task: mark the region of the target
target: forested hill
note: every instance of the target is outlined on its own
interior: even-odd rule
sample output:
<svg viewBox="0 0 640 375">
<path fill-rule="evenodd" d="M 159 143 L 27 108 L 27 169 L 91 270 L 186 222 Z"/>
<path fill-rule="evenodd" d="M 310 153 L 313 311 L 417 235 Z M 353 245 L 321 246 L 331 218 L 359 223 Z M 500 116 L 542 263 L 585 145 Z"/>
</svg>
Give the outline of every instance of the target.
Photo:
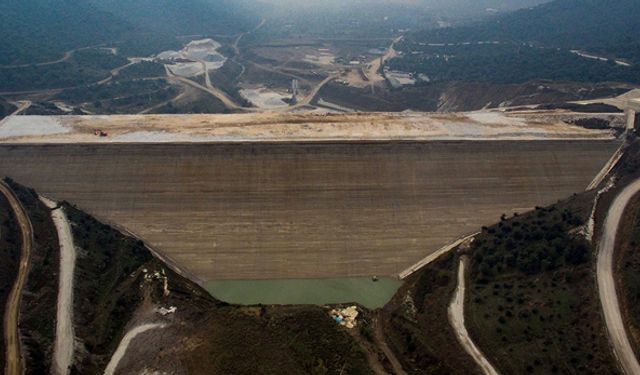
<svg viewBox="0 0 640 375">
<path fill-rule="evenodd" d="M 250 11 L 236 1 L 230 0 L 91 0 L 99 7 L 116 15 L 132 24 L 147 30 L 174 35 L 217 34 L 230 34 L 253 27 L 259 20 L 258 16 L 252 15 Z"/>
<path fill-rule="evenodd" d="M 0 34 L 2 38 L 0 45 L 0 64 L 28 63 L 44 61 L 62 57 L 63 52 L 74 48 L 103 43 L 132 30 L 131 25 L 106 12 L 102 11 L 82 0 L 1 0 L 0 5 Z"/>
<path fill-rule="evenodd" d="M 606 48 L 639 43 L 640 27 L 640 0 L 556 0 L 533 8 L 525 9 L 491 19 L 491 20 L 468 26 L 442 29 L 417 33 L 412 36 L 417 40 L 421 39 L 434 43 L 489 41 L 510 41 L 539 43 L 545 46 L 582 49 L 595 48 Z"/>
<path fill-rule="evenodd" d="M 531 81 L 550 80 L 558 82 L 613 82 L 640 83 L 640 0 L 556 0 L 535 7 L 493 17 L 487 20 L 461 26 L 421 31 L 407 35 L 397 47 L 403 53 L 403 57 L 391 61 L 390 65 L 392 69 L 424 74 L 431 82 L 462 81 L 500 83 L 521 83 Z"/>
<path fill-rule="evenodd" d="M 125 54 L 147 54 L 155 52 L 157 48 L 177 47 L 176 36 L 198 34 L 206 35 L 219 34 L 233 34 L 251 26 L 256 21 L 227 0 L 6 0 L 1 0 L 0 5 L 0 34 L 3 38 L 0 48 L 0 65 L 29 64 L 54 60 L 63 57 L 65 51 L 107 43 L 120 47 Z"/>
</svg>

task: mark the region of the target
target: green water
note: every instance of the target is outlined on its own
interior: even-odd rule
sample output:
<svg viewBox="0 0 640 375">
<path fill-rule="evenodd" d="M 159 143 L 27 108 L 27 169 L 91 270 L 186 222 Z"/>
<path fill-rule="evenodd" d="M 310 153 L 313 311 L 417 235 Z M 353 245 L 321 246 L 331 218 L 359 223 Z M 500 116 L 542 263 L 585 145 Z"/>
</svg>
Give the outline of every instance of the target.
<svg viewBox="0 0 640 375">
<path fill-rule="evenodd" d="M 271 280 L 218 280 L 210 281 L 205 284 L 207 290 L 217 299 L 234 304 L 252 305 L 259 304 L 275 305 L 296 304 L 313 304 L 320 305 L 355 302 L 372 309 L 381 307 L 387 303 L 402 284 L 399 280 L 391 278 L 382 278 L 374 282 L 371 278 L 365 277 L 358 278 L 306 279 Z"/>
</svg>

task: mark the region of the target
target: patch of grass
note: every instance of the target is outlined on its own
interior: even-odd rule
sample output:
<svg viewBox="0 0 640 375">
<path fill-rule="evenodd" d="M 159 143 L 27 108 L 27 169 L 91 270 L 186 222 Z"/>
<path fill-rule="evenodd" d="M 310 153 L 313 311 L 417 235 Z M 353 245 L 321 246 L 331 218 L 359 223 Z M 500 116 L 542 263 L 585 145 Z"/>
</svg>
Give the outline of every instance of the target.
<svg viewBox="0 0 640 375">
<path fill-rule="evenodd" d="M 136 113 L 155 104 L 163 102 L 174 97 L 178 94 L 178 90 L 174 87 L 161 80 L 133 80 L 131 81 L 116 81 L 100 85 L 94 84 L 65 90 L 56 95 L 55 99 L 74 104 L 91 103 L 88 104 L 93 112 L 109 114 L 118 113 Z"/>
<path fill-rule="evenodd" d="M 333 322 L 325 311 L 318 307 L 304 306 L 306 307 L 263 307 L 259 314 L 248 314 L 235 307 L 222 308 L 209 313 L 205 321 L 201 323 L 191 340 L 202 343 L 197 350 L 185 352 L 184 360 L 189 373 L 234 374 L 371 374 L 364 355 L 356 342 L 341 328 Z"/>
<path fill-rule="evenodd" d="M 119 81 L 145 78 L 152 77 L 164 77 L 166 73 L 164 65 L 156 62 L 144 61 L 140 62 L 132 65 L 120 71 L 118 75 L 114 78 Z"/>
</svg>

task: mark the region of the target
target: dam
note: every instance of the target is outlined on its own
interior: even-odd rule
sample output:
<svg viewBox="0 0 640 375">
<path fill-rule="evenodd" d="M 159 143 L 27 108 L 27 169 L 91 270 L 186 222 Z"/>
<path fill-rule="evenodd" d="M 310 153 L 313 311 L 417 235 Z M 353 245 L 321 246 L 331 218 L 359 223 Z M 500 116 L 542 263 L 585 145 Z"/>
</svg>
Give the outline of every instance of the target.
<svg viewBox="0 0 640 375">
<path fill-rule="evenodd" d="M 584 129 L 553 120 L 511 115 L 376 115 L 307 116 L 279 114 L 256 124 L 254 115 L 208 116 L 151 116 L 146 122 L 139 116 L 84 116 L 45 120 L 57 122 L 58 130 L 39 131 L 39 118 L 21 118 L 31 126 L 20 133 L 12 118 L 0 125 L 0 173 L 57 200 L 66 200 L 100 219 L 129 230 L 202 283 L 218 280 L 299 279 L 393 276 L 448 243 L 499 220 L 499 216 L 547 205 L 584 190 L 621 144 L 609 131 Z M 109 136 L 94 135 L 98 128 Z"/>
</svg>

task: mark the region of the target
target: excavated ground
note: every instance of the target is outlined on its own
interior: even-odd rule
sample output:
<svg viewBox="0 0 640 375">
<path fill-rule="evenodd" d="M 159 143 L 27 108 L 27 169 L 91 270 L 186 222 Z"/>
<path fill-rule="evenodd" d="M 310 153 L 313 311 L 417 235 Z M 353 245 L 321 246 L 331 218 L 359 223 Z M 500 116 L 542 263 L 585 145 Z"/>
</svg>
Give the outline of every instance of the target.
<svg viewBox="0 0 640 375">
<path fill-rule="evenodd" d="M 439 114 L 415 113 L 356 113 L 352 114 L 264 113 L 222 115 L 122 115 L 100 116 L 13 116 L 0 124 L 0 143 L 178 143 L 212 143 L 257 142 L 278 143 L 305 142 L 420 141 L 449 140 L 524 140 L 613 139 L 612 131 L 596 131 L 568 124 L 562 120 L 585 116 L 564 111 L 536 112 L 514 112 L 480 111 L 482 112 Z"/>
</svg>

